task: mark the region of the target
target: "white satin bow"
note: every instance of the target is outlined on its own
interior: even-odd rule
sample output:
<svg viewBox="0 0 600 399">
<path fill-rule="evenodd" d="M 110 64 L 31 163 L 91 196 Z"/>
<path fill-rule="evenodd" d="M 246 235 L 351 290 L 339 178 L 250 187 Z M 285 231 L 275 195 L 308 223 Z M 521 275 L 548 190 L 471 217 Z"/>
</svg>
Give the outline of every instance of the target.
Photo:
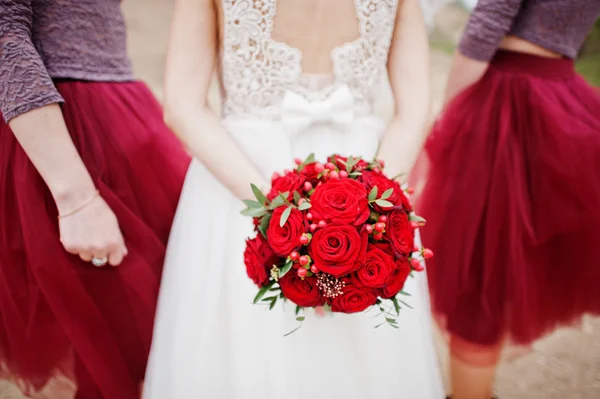
<svg viewBox="0 0 600 399">
<path fill-rule="evenodd" d="M 339 125 L 349 124 L 354 118 L 354 98 L 347 84 L 339 87 L 324 100 L 320 101 L 310 101 L 298 94 L 291 91 L 287 91 L 284 97 L 281 108 L 281 121 L 286 128 L 290 129 L 295 133 L 302 131 L 316 123 L 330 123 Z"/>
</svg>

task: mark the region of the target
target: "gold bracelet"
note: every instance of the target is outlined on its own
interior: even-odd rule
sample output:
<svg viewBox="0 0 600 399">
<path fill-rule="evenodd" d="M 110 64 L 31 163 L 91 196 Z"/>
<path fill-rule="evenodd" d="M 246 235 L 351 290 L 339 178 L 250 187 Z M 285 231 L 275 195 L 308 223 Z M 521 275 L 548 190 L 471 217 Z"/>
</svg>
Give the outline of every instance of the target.
<svg viewBox="0 0 600 399">
<path fill-rule="evenodd" d="M 80 211 L 87 206 L 93 202 L 99 195 L 99 190 L 96 190 L 93 196 L 74 209 L 64 214 L 60 215 L 58 215 L 58 220 L 65 218 L 74 214 Z"/>
</svg>

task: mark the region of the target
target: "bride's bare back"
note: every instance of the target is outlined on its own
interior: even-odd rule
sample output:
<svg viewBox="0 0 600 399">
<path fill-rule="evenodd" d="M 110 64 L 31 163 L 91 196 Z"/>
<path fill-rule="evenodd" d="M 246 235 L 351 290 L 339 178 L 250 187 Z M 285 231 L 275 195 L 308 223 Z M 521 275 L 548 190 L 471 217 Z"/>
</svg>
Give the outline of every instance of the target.
<svg viewBox="0 0 600 399">
<path fill-rule="evenodd" d="M 388 56 L 393 35 L 397 13 L 398 0 L 322 0 L 318 1 L 286 0 L 215 0 L 219 11 L 221 71 L 224 95 L 223 112 L 225 117 L 248 116 L 278 119 L 285 94 L 291 91 L 312 101 L 323 100 L 339 89 L 351 92 L 356 111 L 364 115 L 372 113 L 378 84 L 387 78 Z"/>
<path fill-rule="evenodd" d="M 220 37 L 223 38 L 224 26 L 224 16 L 223 3 L 233 5 L 242 9 L 246 7 L 257 10 L 262 7 L 276 7 L 271 36 L 274 41 L 286 44 L 291 47 L 299 50 L 302 54 L 302 69 L 304 73 L 317 74 L 332 73 L 332 67 L 331 53 L 333 49 L 356 40 L 360 37 L 359 21 L 357 15 L 357 3 L 365 3 L 359 1 L 347 0 L 263 0 L 258 2 L 250 0 L 236 1 L 230 1 L 214 0 L 220 11 Z M 393 6 L 396 1 L 387 1 L 386 3 Z M 379 1 L 372 1 L 374 6 Z M 264 14 L 269 13 L 265 8 Z"/>
</svg>

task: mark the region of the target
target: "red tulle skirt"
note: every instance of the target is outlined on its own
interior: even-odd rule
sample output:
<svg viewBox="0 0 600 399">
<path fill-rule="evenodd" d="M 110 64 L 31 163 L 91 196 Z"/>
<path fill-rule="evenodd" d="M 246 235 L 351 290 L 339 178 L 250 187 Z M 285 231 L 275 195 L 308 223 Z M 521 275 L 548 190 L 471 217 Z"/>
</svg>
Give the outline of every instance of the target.
<svg viewBox="0 0 600 399">
<path fill-rule="evenodd" d="M 99 191 L 118 218 L 129 252 L 121 267 L 96 268 L 65 252 L 59 241 L 56 209 L 50 192 L 5 123 L 0 124 L 0 319 L 0 371 L 4 376 L 16 379 L 22 389 L 31 393 L 58 379 L 64 380 L 44 396 L 59 399 L 71 397 L 64 389 L 72 382 L 77 386 L 76 399 L 138 399 L 149 351 L 163 259 L 170 228 L 189 161 L 187 154 L 163 122 L 161 108 L 143 83 L 100 83 L 64 81 L 56 84 L 65 101 L 62 111 L 72 138 Z"/>
<path fill-rule="evenodd" d="M 433 249 L 436 256 L 427 263 L 434 312 L 455 341 L 485 347 L 495 345 L 506 339 L 515 344 L 528 344 L 560 325 L 573 323 L 586 313 L 600 313 L 600 94 L 574 72 L 573 61 L 564 59 L 549 59 L 509 52 L 500 52 L 494 59 L 486 75 L 449 104 L 437 122 L 426 144 L 429 168 L 424 189 L 417 202 L 417 211 L 429 221 L 422 232 L 424 244 Z"/>
</svg>

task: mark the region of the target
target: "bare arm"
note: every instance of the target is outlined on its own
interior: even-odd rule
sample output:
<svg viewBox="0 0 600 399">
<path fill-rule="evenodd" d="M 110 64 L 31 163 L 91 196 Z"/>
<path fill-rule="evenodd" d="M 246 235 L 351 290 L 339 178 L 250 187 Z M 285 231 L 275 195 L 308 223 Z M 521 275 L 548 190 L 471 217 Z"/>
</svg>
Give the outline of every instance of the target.
<svg viewBox="0 0 600 399">
<path fill-rule="evenodd" d="M 391 176 L 409 172 L 415 162 L 424 140 L 429 115 L 430 103 L 429 68 L 429 54 L 427 33 L 420 7 L 419 0 L 405 0 L 400 3 L 388 63 L 388 71 L 396 104 L 394 117 L 389 126 L 386 134 L 381 143 L 378 157 L 386 162 L 386 172 Z"/>
<path fill-rule="evenodd" d="M 68 132 L 58 103 L 62 100 L 31 40 L 32 9 L 31 0 L 0 0 L 0 94 L 0 109 L 19 143 L 46 183 L 54 198 L 60 214 L 66 214 L 78 211 L 60 221 L 61 240 L 67 251 L 79 255 L 85 260 L 89 260 L 94 256 L 101 258 L 108 257 L 113 265 L 119 264 L 126 252 L 118 225 L 112 212 L 101 198 L 96 197 L 96 189 L 89 174 L 77 152 Z"/>
<path fill-rule="evenodd" d="M 218 117 L 209 107 L 207 96 L 218 54 L 218 20 L 217 11 L 213 0 L 176 0 L 167 61 L 165 84 L 165 113 L 167 123 L 184 143 L 205 166 L 236 196 L 241 199 L 253 198 L 250 183 L 266 188 L 268 184 L 222 125 Z"/>
</svg>

